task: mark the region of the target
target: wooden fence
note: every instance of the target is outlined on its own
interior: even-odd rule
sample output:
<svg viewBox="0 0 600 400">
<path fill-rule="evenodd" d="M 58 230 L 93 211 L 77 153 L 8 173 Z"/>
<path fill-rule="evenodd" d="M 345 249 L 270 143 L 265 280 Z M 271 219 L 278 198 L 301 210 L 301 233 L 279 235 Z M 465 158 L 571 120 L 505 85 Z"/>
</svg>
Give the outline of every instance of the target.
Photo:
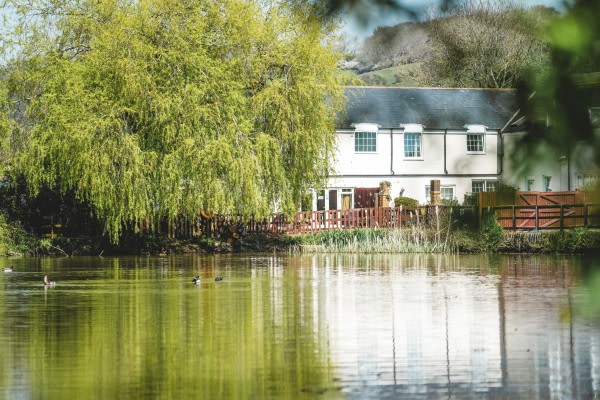
<svg viewBox="0 0 600 400">
<path fill-rule="evenodd" d="M 493 213 L 503 228 L 514 230 L 562 229 L 578 227 L 600 228 L 600 204 L 567 204 L 501 205 L 484 207 L 431 205 L 411 207 L 388 207 L 299 212 L 289 219 L 281 215 L 260 219 L 200 214 L 196 219 L 178 218 L 174 220 L 163 220 L 153 225 L 148 220 L 137 224 L 136 231 L 142 234 L 157 233 L 172 238 L 189 238 L 202 236 L 217 237 L 234 240 L 249 233 L 292 234 L 302 234 L 326 230 L 365 228 L 398 228 L 418 225 L 436 227 L 450 219 L 455 222 Z M 77 234 L 72 228 L 66 232 L 60 224 L 54 224 L 51 231 L 52 235 Z"/>
<path fill-rule="evenodd" d="M 459 206 L 429 205 L 423 206 L 393 208 L 389 207 L 299 212 L 289 219 L 280 214 L 267 219 L 215 216 L 207 218 L 201 216 L 193 222 L 182 218 L 175 221 L 162 221 L 155 230 L 171 238 L 188 238 L 202 235 L 235 239 L 248 233 L 291 234 L 302 234 L 326 230 L 332 230 L 362 228 L 398 228 L 418 225 L 429 226 L 436 226 L 445 219 L 451 218 L 455 221 L 463 219 L 467 213 L 475 217 L 478 208 L 471 206 Z M 519 205 L 499 206 L 480 208 L 479 212 L 483 215 L 494 213 L 501 226 L 506 229 L 519 230 L 561 229 L 579 227 L 600 228 L 600 204 L 562 204 L 558 205 Z M 139 227 L 142 233 L 150 232 L 148 225 Z"/>
<path fill-rule="evenodd" d="M 149 233 L 153 231 L 164 234 L 170 238 L 186 238 L 204 235 L 214 237 L 231 237 L 235 239 L 248 233 L 269 233 L 276 234 L 280 233 L 299 234 L 327 230 L 363 228 L 396 228 L 410 226 L 417 224 L 435 224 L 450 211 L 458 215 L 468 210 L 473 214 L 477 212 L 475 207 L 429 206 L 424 206 L 392 208 L 388 207 L 298 212 L 291 218 L 286 218 L 282 215 L 276 215 L 268 219 L 263 219 L 219 216 L 206 217 L 200 216 L 192 222 L 183 218 L 172 221 L 163 221 L 154 228 L 147 223 L 138 224 L 138 230 L 142 233 Z"/>
<path fill-rule="evenodd" d="M 559 204 L 557 205 L 516 205 L 488 207 L 482 210 L 484 214 L 491 213 L 495 213 L 499 223 L 504 229 L 523 230 L 560 229 L 581 227 L 590 228 L 596 228 L 600 227 L 600 204 Z"/>
<path fill-rule="evenodd" d="M 581 227 L 599 227 L 597 196 L 595 192 L 578 191 L 552 192 L 533 192 L 511 191 L 487 192 L 479 193 L 479 199 L 480 215 L 494 211 L 502 227 L 509 229 L 559 229 Z"/>
</svg>

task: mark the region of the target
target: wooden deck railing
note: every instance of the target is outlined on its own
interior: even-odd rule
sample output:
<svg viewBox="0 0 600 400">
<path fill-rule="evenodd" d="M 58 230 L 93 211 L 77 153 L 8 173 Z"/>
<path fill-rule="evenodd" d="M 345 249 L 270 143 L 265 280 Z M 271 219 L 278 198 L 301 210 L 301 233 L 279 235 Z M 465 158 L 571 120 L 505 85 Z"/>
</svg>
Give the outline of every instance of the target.
<svg viewBox="0 0 600 400">
<path fill-rule="evenodd" d="M 157 233 L 172 238 L 190 238 L 200 236 L 238 238 L 248 233 L 277 233 L 300 234 L 328 230 L 363 228 L 396 228 L 419 225 L 424 226 L 438 227 L 451 217 L 453 221 L 462 221 L 467 213 L 473 216 L 494 213 L 501 226 L 506 229 L 519 230 L 565 229 L 579 227 L 600 228 L 600 204 L 561 204 L 557 205 L 527 205 L 493 206 L 478 208 L 474 206 L 457 206 L 431 205 L 411 207 L 390 207 L 299 212 L 289 219 L 281 215 L 261 219 L 224 216 L 212 216 L 200 215 L 193 220 L 182 218 L 168 221 L 164 220 L 152 227 L 148 221 L 137 224 L 137 231 L 141 233 Z M 59 235 L 67 233 L 57 224 L 51 233 Z M 76 234 L 71 228 L 69 234 Z"/>
<path fill-rule="evenodd" d="M 395 228 L 404 227 L 416 224 L 428 224 L 438 222 L 441 215 L 451 210 L 456 214 L 468 210 L 475 213 L 477 207 L 465 206 L 432 206 L 401 207 L 393 208 L 389 207 L 298 212 L 293 217 L 288 219 L 281 215 L 276 215 L 269 219 L 262 219 L 250 218 L 246 220 L 240 217 L 231 217 L 217 216 L 210 218 L 199 217 L 192 222 L 183 219 L 174 221 L 163 221 L 155 230 L 172 238 L 176 237 L 180 238 L 204 235 L 211 236 L 221 236 L 229 230 L 232 234 L 261 233 L 285 233 L 294 234 L 307 233 L 325 230 L 362 228 Z M 138 226 L 142 233 L 151 231 L 147 224 Z"/>
</svg>

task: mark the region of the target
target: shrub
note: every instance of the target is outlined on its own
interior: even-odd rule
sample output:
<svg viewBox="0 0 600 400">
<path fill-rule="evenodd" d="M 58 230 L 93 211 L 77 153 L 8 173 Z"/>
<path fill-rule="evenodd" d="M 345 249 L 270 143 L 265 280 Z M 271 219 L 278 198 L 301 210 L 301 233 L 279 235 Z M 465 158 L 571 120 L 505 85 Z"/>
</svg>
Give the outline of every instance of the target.
<svg viewBox="0 0 600 400">
<path fill-rule="evenodd" d="M 458 200 L 456 199 L 441 199 L 441 205 L 450 206 L 459 206 L 460 204 Z"/>
<path fill-rule="evenodd" d="M 413 207 L 418 205 L 418 201 L 416 199 L 405 197 L 397 197 L 395 198 L 394 199 L 394 206 L 397 207 L 404 206 L 408 206 Z"/>
<path fill-rule="evenodd" d="M 480 223 L 479 234 L 480 249 L 485 252 L 492 252 L 497 250 L 500 248 L 504 234 L 504 229 L 500 225 L 497 220 L 495 213 L 484 215 Z"/>
<path fill-rule="evenodd" d="M 29 235 L 18 222 L 12 221 L 8 221 L 4 214 L 0 213 L 0 255 L 24 254 L 30 252 L 30 250 L 36 246 L 38 240 Z"/>
</svg>

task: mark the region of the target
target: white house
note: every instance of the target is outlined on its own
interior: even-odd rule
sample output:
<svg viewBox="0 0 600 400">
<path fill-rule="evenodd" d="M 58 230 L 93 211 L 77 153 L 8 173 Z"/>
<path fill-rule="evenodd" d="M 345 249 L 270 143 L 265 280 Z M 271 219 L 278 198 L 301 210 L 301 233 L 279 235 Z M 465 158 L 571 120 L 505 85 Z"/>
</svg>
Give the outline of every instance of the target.
<svg viewBox="0 0 600 400">
<path fill-rule="evenodd" d="M 524 135 L 525 117 L 518 111 L 507 123 L 503 130 L 504 154 L 505 154 L 504 171 L 501 178 L 503 182 L 518 187 L 524 191 L 537 191 L 541 192 L 556 191 L 570 191 L 580 189 L 587 186 L 592 182 L 600 180 L 600 170 L 595 159 L 595 149 L 584 141 L 573 143 L 571 149 L 562 149 L 558 150 L 539 142 L 534 149 L 530 146 L 526 147 L 527 154 L 519 153 Z M 600 135 L 600 107 L 591 107 L 588 114 L 596 135 Z M 552 116 L 548 116 L 545 122 L 552 129 Z M 522 163 L 524 156 L 536 162 Z"/>
<path fill-rule="evenodd" d="M 328 187 L 316 191 L 313 209 L 336 209 L 355 208 L 359 205 L 355 194 L 362 188 L 376 188 L 382 180 L 391 183 L 390 194 L 392 198 L 402 195 L 413 198 L 424 204 L 429 200 L 429 186 L 431 180 L 440 180 L 442 198 L 463 201 L 465 193 L 493 190 L 497 187 L 503 170 L 501 130 L 514 114 L 516 110 L 516 94 L 510 90 L 484 89 L 449 89 L 382 87 L 350 87 L 345 90 L 348 101 L 346 113 L 339 119 L 337 133 L 338 143 L 335 172 L 328 180 Z"/>
<path fill-rule="evenodd" d="M 539 147 L 536 162 L 533 169 L 524 170 L 509 156 L 515 152 L 524 133 L 515 91 L 503 89 L 462 89 L 375 87 L 348 87 L 345 92 L 348 99 L 346 113 L 337 119 L 337 151 L 334 174 L 329 177 L 327 187 L 314 190 L 313 210 L 340 209 L 364 207 L 364 201 L 359 198 L 366 188 L 377 188 L 383 180 L 391 184 L 390 194 L 393 199 L 401 195 L 416 199 L 423 205 L 429 201 L 430 180 L 440 180 L 441 199 L 455 199 L 462 203 L 466 194 L 495 190 L 501 181 L 518 187 L 522 190 L 539 191 L 573 190 L 599 176 L 597 167 L 591 158 L 591 150 L 584 146 L 574 150 L 570 157 Z"/>
</svg>

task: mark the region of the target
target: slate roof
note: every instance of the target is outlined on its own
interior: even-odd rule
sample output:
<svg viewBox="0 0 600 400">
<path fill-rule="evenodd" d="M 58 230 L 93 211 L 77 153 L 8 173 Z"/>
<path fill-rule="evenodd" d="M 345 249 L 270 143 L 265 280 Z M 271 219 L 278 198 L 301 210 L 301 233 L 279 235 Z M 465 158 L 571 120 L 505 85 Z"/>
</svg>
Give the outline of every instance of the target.
<svg viewBox="0 0 600 400">
<path fill-rule="evenodd" d="M 341 129 L 352 128 L 352 123 L 374 123 L 379 125 L 383 128 L 399 128 L 401 124 L 416 123 L 424 125 L 426 129 L 461 129 L 467 124 L 482 124 L 491 129 L 500 129 L 506 124 L 517 110 L 517 97 L 515 91 L 503 89 L 449 89 L 427 88 L 371 87 L 346 87 L 345 92 L 347 99 L 347 110 L 338 120 L 337 127 Z"/>
</svg>

